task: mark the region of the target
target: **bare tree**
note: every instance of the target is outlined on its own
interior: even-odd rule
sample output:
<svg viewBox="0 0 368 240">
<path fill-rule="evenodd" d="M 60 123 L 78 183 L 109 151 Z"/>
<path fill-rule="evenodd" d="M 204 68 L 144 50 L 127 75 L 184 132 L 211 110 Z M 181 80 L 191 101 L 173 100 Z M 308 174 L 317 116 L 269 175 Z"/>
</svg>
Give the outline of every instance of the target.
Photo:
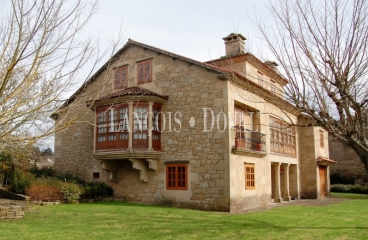
<svg viewBox="0 0 368 240">
<path fill-rule="evenodd" d="M 302 112 L 314 119 L 311 124 L 321 126 L 330 132 L 333 136 L 354 149 L 359 156 L 368 172 L 368 145 L 367 136 L 368 106 L 368 86 L 367 82 L 368 62 L 368 2 L 364 0 L 326 0 L 322 1 L 302 0 L 282 0 L 270 4 L 269 8 L 275 22 L 272 28 L 266 25 L 264 21 L 258 20 L 256 24 L 262 36 L 267 42 L 270 49 L 283 69 L 283 73 L 289 81 L 286 91 L 286 99 L 294 104 Z"/>
<path fill-rule="evenodd" d="M 31 144 L 41 138 L 47 137 L 55 132 L 68 126 L 80 116 L 75 116 L 55 127 L 49 116 L 53 113 L 64 100 L 68 91 L 72 90 L 75 85 L 84 81 L 88 76 L 81 81 L 80 69 L 90 63 L 89 73 L 93 72 L 96 65 L 104 53 L 99 52 L 98 45 L 98 40 L 94 41 L 90 38 L 82 40 L 81 34 L 89 19 L 97 12 L 97 0 L 78 0 L 74 1 L 58 0 L 37 0 L 33 1 L 19 0 L 12 0 L 3 4 L 8 7 L 2 10 L 0 22 L 0 150 L 10 144 L 18 144 L 22 145 Z"/>
</svg>

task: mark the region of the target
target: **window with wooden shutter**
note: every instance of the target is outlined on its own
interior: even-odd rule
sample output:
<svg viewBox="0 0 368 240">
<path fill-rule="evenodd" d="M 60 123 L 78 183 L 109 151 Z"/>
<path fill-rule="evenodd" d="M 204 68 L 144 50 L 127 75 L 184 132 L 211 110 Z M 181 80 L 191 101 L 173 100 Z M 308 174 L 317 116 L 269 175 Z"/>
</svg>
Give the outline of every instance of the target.
<svg viewBox="0 0 368 240">
<path fill-rule="evenodd" d="M 246 190 L 250 190 L 255 189 L 255 166 L 254 164 L 250 164 L 246 163 L 245 166 L 245 188 Z"/>
<path fill-rule="evenodd" d="M 148 60 L 137 63 L 137 70 L 138 84 L 143 84 L 147 83 L 152 82 L 152 59 Z"/>
<path fill-rule="evenodd" d="M 167 164 L 166 167 L 166 188 L 170 190 L 187 190 L 188 188 L 188 165 L 186 164 Z"/>
<path fill-rule="evenodd" d="M 115 89 L 124 88 L 128 87 L 127 86 L 128 74 L 128 66 L 123 66 L 116 69 L 115 70 L 115 79 L 114 83 Z"/>
</svg>

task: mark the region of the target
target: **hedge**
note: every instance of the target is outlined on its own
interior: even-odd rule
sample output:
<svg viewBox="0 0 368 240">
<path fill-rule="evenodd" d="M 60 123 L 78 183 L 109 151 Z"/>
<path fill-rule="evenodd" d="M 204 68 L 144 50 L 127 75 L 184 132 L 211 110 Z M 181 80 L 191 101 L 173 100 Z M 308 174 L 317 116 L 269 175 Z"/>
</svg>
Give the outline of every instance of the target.
<svg viewBox="0 0 368 240">
<path fill-rule="evenodd" d="M 335 185 L 331 185 L 330 190 L 332 192 L 350 193 L 366 194 L 368 194 L 368 186 L 358 185 L 351 185 L 337 184 L 333 184 Z"/>
</svg>

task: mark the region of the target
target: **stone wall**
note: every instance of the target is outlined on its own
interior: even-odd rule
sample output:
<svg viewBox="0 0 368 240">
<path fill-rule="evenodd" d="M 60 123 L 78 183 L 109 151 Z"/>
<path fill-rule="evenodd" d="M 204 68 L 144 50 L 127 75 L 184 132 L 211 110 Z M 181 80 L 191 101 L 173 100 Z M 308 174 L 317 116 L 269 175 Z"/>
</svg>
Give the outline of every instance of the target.
<svg viewBox="0 0 368 240">
<path fill-rule="evenodd" d="M 24 217 L 25 211 L 24 207 L 15 205 L 13 206 L 1 206 L 0 204 L 0 220 L 10 220 L 19 219 L 23 217 Z"/>
<path fill-rule="evenodd" d="M 183 205 L 203 209 L 229 210 L 228 142 L 224 139 L 229 139 L 227 131 L 221 133 L 217 131 L 204 132 L 203 108 L 211 108 L 216 114 L 228 111 L 227 106 L 226 94 L 227 82 L 217 79 L 216 73 L 186 62 L 136 46 L 131 46 L 111 64 L 111 68 L 102 73 L 93 84 L 77 97 L 76 104 L 65 111 L 65 116 L 61 114 L 60 119 L 70 119 L 76 113 L 85 113 L 80 120 L 63 131 L 56 134 L 55 145 L 55 169 L 59 172 L 69 171 L 81 175 L 87 180 L 92 180 L 92 172 L 101 172 L 101 181 L 105 181 L 113 186 L 116 195 L 124 197 L 131 201 L 136 201 L 154 203 L 170 202 L 176 205 Z M 148 177 L 148 184 L 139 180 L 139 172 L 133 168 L 131 163 L 127 158 L 111 162 L 116 170 L 118 176 L 113 181 L 109 180 L 102 164 L 93 158 L 94 138 L 94 112 L 86 108 L 85 101 L 89 100 L 93 94 L 98 93 L 99 84 L 105 93 L 112 92 L 114 67 L 128 64 L 129 79 L 128 87 L 136 86 L 136 60 L 152 58 L 153 72 L 153 82 L 138 86 L 149 90 L 170 97 L 160 110 L 165 113 L 165 119 L 169 118 L 168 112 L 172 112 L 171 131 L 168 131 L 168 124 L 162 135 L 162 149 L 163 153 L 159 161 L 157 171 L 149 170 Z M 189 189 L 185 191 L 181 190 L 166 190 L 165 161 L 179 161 L 188 160 Z M 180 112 L 181 127 L 180 132 L 175 132 L 174 127 L 179 128 L 178 124 L 174 122 L 173 116 L 174 112 Z M 195 126 L 191 127 L 189 123 L 190 116 L 195 118 Z"/>
<path fill-rule="evenodd" d="M 319 156 L 327 158 L 329 157 L 328 134 L 325 130 L 319 127 L 301 127 L 299 131 L 300 131 L 300 137 L 301 141 L 300 150 L 300 165 L 301 173 L 300 171 L 301 194 L 301 198 L 310 199 L 314 199 L 319 198 L 319 178 L 318 165 L 316 161 Z M 324 147 L 320 147 L 320 130 L 324 131 Z M 329 194 L 329 176 L 327 173 L 327 197 Z M 327 172 L 329 172 L 329 166 L 327 166 Z"/>
<path fill-rule="evenodd" d="M 61 113 L 57 123 L 77 119 L 67 128 L 55 135 L 55 168 L 58 173 L 68 171 L 82 176 L 87 180 L 92 180 L 93 172 L 100 172 L 100 181 L 104 181 L 113 186 L 116 196 L 132 201 L 181 206 L 203 209 L 231 211 L 240 211 L 250 208 L 267 205 L 271 198 L 271 163 L 276 162 L 294 165 L 291 191 L 297 196 L 299 189 L 299 182 L 303 183 L 301 189 L 303 197 L 316 198 L 317 183 L 316 153 L 324 155 L 328 149 L 316 149 L 316 136 L 313 130 L 299 129 L 296 136 L 298 156 L 293 157 L 270 153 L 270 143 L 269 116 L 272 115 L 282 120 L 297 122 L 297 117 L 281 110 L 271 103 L 265 103 L 264 99 L 231 83 L 217 78 L 217 73 L 194 64 L 135 45 L 130 45 L 111 63 L 110 67 L 101 72 L 94 82 L 78 95 L 72 104 Z M 113 179 L 109 179 L 104 164 L 93 158 L 95 135 L 95 113 L 86 107 L 86 101 L 96 99 L 106 94 L 114 92 L 114 68 L 128 65 L 128 87 L 137 86 L 137 62 L 152 59 L 152 82 L 138 85 L 155 93 L 168 96 L 168 100 L 161 106 L 166 120 L 166 127 L 161 136 L 162 154 L 156 170 L 148 169 L 148 182 L 141 181 L 139 171 L 135 169 L 129 159 L 109 160 L 105 161 L 115 172 Z M 266 155 L 250 156 L 239 156 L 231 153 L 235 137 L 231 122 L 232 115 L 226 115 L 228 119 L 226 128 L 223 119 L 219 118 L 219 128 L 224 131 L 218 131 L 216 122 L 213 131 L 206 131 L 203 125 L 211 126 L 210 122 L 204 120 L 204 108 L 210 108 L 213 112 L 216 121 L 219 113 L 233 113 L 236 104 L 250 107 L 250 111 L 257 111 L 260 116 L 254 122 L 257 131 L 266 134 Z M 165 162 L 188 161 L 188 190 L 166 190 Z M 256 167 L 256 178 L 257 186 L 255 190 L 245 190 L 244 163 L 254 163 Z M 257 69 L 245 63 L 242 71 L 253 76 L 257 75 Z M 175 112 L 180 119 L 180 124 L 173 119 Z M 195 122 L 194 127 L 189 124 L 191 117 Z M 144 162 L 146 169 L 149 163 Z M 250 80 L 257 82 L 255 77 Z M 139 101 L 138 95 L 134 101 Z M 271 80 L 267 76 L 266 81 Z"/>
<path fill-rule="evenodd" d="M 231 211 L 236 212 L 243 211 L 247 209 L 268 205 L 272 198 L 272 188 L 275 187 L 275 182 L 272 183 L 271 172 L 271 162 L 277 162 L 291 164 L 298 166 L 298 156 L 292 157 L 279 154 L 270 153 L 270 141 L 269 118 L 270 115 L 289 122 L 289 118 L 296 122 L 298 118 L 294 115 L 286 113 L 271 103 L 267 103 L 257 95 L 241 89 L 237 86 L 230 83 L 228 97 L 228 101 L 230 112 L 234 112 L 234 106 L 238 104 L 249 111 L 257 111 L 255 119 L 252 124 L 259 124 L 252 129 L 267 135 L 265 136 L 266 148 L 266 154 L 255 156 L 251 154 L 243 155 L 230 154 L 230 191 Z M 256 182 L 256 188 L 253 190 L 245 190 L 245 175 L 244 164 L 249 163 L 255 164 Z M 290 179 L 293 190 L 297 192 L 298 180 L 297 176 L 298 172 L 295 170 L 293 178 Z M 230 140 L 229 138 L 230 151 L 235 142 L 235 136 L 234 131 L 230 131 Z M 246 70 L 252 72 L 258 72 L 252 66 L 248 65 Z M 281 188 L 283 188 L 283 179 L 281 179 Z M 298 143 L 298 133 L 296 137 Z M 286 192 L 285 189 L 280 192 Z M 296 150 L 298 153 L 298 145 Z M 296 192 L 296 197 L 298 196 Z"/>
<path fill-rule="evenodd" d="M 0 198 L 0 221 L 3 220 L 14 220 L 22 218 L 25 214 L 25 212 L 27 209 L 27 205 L 25 201 L 15 200 L 4 199 Z"/>
<path fill-rule="evenodd" d="M 300 165 L 301 173 L 300 171 L 301 193 L 301 198 L 306 199 L 312 199 L 317 198 L 317 171 L 316 156 L 315 141 L 316 141 L 315 137 L 315 133 L 313 127 L 307 128 L 301 128 L 299 129 L 301 141 L 302 146 L 300 146 Z"/>
</svg>

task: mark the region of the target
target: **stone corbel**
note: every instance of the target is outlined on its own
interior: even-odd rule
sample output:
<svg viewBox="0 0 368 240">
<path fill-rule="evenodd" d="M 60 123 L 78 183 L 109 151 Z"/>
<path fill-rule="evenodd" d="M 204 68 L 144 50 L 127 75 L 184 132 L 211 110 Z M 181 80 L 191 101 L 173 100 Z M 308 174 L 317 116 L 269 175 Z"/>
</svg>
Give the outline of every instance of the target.
<svg viewBox="0 0 368 240">
<path fill-rule="evenodd" d="M 135 169 L 139 171 L 140 175 L 140 180 L 147 183 L 148 181 L 148 170 L 146 166 L 145 161 L 142 159 L 129 159 L 129 161 L 133 163 L 132 164 L 133 169 Z"/>
<path fill-rule="evenodd" d="M 158 164 L 158 160 L 150 159 L 146 159 L 146 161 L 147 161 L 149 165 L 149 169 L 157 171 L 158 167 L 157 168 Z"/>
<path fill-rule="evenodd" d="M 104 162 L 100 161 L 102 165 L 102 169 L 105 170 L 108 174 L 110 180 L 116 181 L 116 175 L 114 171 L 111 169 L 114 169 L 111 165 L 106 162 Z"/>
</svg>

